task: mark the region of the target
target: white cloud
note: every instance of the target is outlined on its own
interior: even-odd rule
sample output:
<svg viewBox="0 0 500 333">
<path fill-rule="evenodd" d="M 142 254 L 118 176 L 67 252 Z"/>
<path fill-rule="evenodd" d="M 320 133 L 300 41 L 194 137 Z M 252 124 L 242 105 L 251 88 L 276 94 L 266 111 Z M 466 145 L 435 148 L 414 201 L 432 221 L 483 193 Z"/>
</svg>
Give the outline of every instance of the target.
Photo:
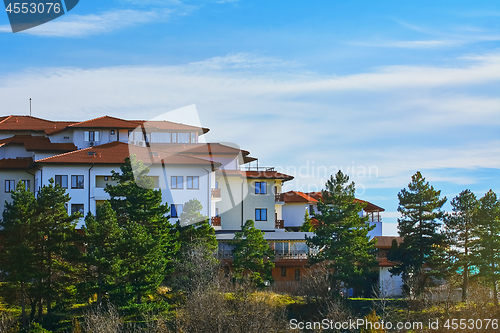
<svg viewBox="0 0 500 333">
<path fill-rule="evenodd" d="M 458 40 L 415 40 L 413 41 L 384 41 L 372 42 L 374 41 L 366 42 L 349 42 L 345 44 L 372 47 L 400 48 L 409 49 L 426 49 L 435 48 L 452 47 L 462 45 L 466 42 Z"/>
<path fill-rule="evenodd" d="M 160 19 L 168 18 L 171 12 L 165 8 L 161 10 L 144 11 L 134 10 L 119 10 L 96 15 L 97 14 L 81 15 L 70 15 L 21 32 L 19 33 L 49 37 L 84 37 L 97 34 L 107 33 L 127 27 L 145 23 Z M 10 26 L 0 26 L 0 32 L 11 32 Z"/>
<path fill-rule="evenodd" d="M 119 117 L 148 119 L 183 106 L 196 104 L 203 126 L 211 128 L 207 140 L 234 142 L 261 159 L 259 164 L 299 168 L 308 161 L 318 166 L 347 168 L 351 166 L 376 167 L 377 174 L 371 177 L 354 176 L 357 183 L 367 188 L 404 187 L 415 170 L 456 168 L 460 169 L 487 168 L 500 169 L 500 139 L 484 136 L 482 132 L 499 125 L 498 115 L 500 100 L 495 92 L 488 93 L 482 88 L 500 84 L 500 54 L 489 54 L 462 59 L 463 65 L 454 67 L 390 66 L 359 74 L 327 77 L 311 73 L 298 72 L 281 60 L 240 53 L 196 63 L 177 66 L 108 67 L 93 69 L 59 68 L 32 69 L 28 71 L 0 77 L 0 98 L 4 114 L 27 114 L 27 98 L 33 97 L 33 115 L 57 120 L 81 120 L 106 114 Z M 428 137 L 445 138 L 461 127 L 468 127 L 472 124 L 479 129 L 474 136 L 457 137 L 453 142 L 432 141 Z M 428 178 L 459 184 L 470 184 L 476 180 L 459 175 L 442 178 L 430 174 Z M 311 175 L 303 178 L 297 177 L 299 184 L 324 184 L 324 177 Z"/>
<path fill-rule="evenodd" d="M 288 67 L 297 66 L 296 63 L 289 61 L 283 61 L 282 59 L 270 57 L 260 57 L 250 53 L 242 53 L 235 53 L 224 56 L 220 56 L 197 62 L 193 62 L 188 65 L 191 67 L 205 69 L 249 69 L 271 67 L 279 67 L 286 66 Z"/>
</svg>

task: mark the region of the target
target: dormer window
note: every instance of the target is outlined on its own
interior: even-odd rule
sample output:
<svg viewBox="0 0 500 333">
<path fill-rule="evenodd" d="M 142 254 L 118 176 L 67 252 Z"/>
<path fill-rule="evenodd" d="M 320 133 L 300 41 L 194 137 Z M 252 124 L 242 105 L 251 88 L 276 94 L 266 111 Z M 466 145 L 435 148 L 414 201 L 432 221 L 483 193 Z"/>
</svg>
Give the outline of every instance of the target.
<svg viewBox="0 0 500 333">
<path fill-rule="evenodd" d="M 85 141 L 100 141 L 100 132 L 98 131 L 85 131 Z"/>
</svg>

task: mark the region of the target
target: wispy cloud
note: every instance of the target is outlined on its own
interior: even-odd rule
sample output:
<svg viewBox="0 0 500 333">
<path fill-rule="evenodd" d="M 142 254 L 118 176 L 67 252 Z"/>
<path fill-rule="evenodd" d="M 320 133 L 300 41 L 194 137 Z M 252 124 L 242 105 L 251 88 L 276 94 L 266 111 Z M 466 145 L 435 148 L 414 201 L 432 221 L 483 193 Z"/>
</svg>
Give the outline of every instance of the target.
<svg viewBox="0 0 500 333">
<path fill-rule="evenodd" d="M 450 60 L 454 67 L 422 66 L 390 66 L 352 75 L 330 76 L 302 72 L 285 60 L 241 53 L 178 66 L 111 67 L 90 69 L 68 68 L 47 68 L 0 77 L 0 98 L 3 108 L 11 113 L 24 113 L 20 101 L 32 96 L 34 115 L 54 119 L 70 118 L 78 120 L 106 114 L 126 118 L 151 118 L 177 108 L 196 103 L 203 126 L 213 129 L 208 135 L 208 141 L 232 141 L 260 157 L 261 163 L 298 169 L 308 161 L 318 166 L 332 167 L 373 166 L 377 169 L 376 177 L 361 178 L 358 183 L 368 188 L 401 188 L 408 183 L 409 176 L 417 170 L 457 168 L 485 168 L 500 169 L 500 138 L 489 135 L 499 124 L 500 101 L 496 92 L 486 89 L 500 83 L 500 54 L 485 54 Z M 467 184 L 475 180 L 457 175 L 442 180 L 457 184 Z M 325 179 L 313 175 L 299 180 L 304 183 L 324 184 Z M 457 137 L 456 132 L 475 125 L 476 131 Z M 448 136 L 456 139 L 443 141 Z"/>
<path fill-rule="evenodd" d="M 415 40 L 413 41 L 385 41 L 353 42 L 347 42 L 346 44 L 362 46 L 373 47 L 399 48 L 412 49 L 422 49 L 439 48 L 459 46 L 465 43 L 463 41 L 453 40 Z"/>
<path fill-rule="evenodd" d="M 19 33 L 49 37 L 86 37 L 86 36 L 112 32 L 123 28 L 146 23 L 161 19 L 166 19 L 171 15 L 172 11 L 167 9 L 148 11 L 144 11 L 127 9 L 108 12 L 100 14 L 80 15 L 70 15 L 24 31 Z M 0 32 L 11 32 L 10 26 L 0 26 Z"/>
<path fill-rule="evenodd" d="M 247 53 L 235 53 L 224 56 L 220 56 L 197 62 L 190 63 L 189 65 L 195 68 L 210 69 L 253 69 L 258 68 L 285 67 L 294 67 L 299 65 L 296 62 L 288 61 L 273 57 L 266 57 L 256 56 L 255 54 Z"/>
</svg>

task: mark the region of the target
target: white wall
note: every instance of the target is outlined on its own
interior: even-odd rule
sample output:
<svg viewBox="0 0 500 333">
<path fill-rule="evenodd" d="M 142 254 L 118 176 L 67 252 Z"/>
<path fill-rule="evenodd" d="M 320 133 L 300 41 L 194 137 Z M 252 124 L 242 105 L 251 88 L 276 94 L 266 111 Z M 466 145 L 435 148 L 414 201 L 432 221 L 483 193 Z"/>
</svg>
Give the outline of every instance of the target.
<svg viewBox="0 0 500 333">
<path fill-rule="evenodd" d="M 399 276 L 391 276 L 391 273 L 389 271 L 390 267 L 379 267 L 380 272 L 379 279 L 379 284 L 381 291 L 385 293 L 385 296 L 400 296 L 403 294 L 402 289 L 403 283 L 401 275 Z"/>
<path fill-rule="evenodd" d="M 307 209 L 309 205 L 305 203 L 286 203 L 282 208 L 282 213 L 285 227 L 301 227 L 304 222 L 304 216 Z"/>
</svg>

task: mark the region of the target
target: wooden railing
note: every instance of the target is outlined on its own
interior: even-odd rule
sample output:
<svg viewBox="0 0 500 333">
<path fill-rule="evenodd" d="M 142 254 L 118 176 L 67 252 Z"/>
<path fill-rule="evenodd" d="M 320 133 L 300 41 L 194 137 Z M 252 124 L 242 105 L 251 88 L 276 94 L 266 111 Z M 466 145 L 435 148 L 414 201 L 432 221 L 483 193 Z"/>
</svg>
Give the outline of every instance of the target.
<svg viewBox="0 0 500 333">
<path fill-rule="evenodd" d="M 275 194 L 275 202 L 283 202 L 284 200 L 284 194 L 282 193 L 278 193 L 280 194 Z"/>
<path fill-rule="evenodd" d="M 275 223 L 275 229 L 284 229 L 284 220 L 276 220 Z"/>
<path fill-rule="evenodd" d="M 219 216 L 215 217 L 212 217 L 211 220 L 211 225 L 214 226 L 221 226 L 221 217 Z"/>
<path fill-rule="evenodd" d="M 211 189 L 211 197 L 214 198 L 221 198 L 221 189 L 217 188 L 213 188 L 215 189 Z"/>
</svg>

